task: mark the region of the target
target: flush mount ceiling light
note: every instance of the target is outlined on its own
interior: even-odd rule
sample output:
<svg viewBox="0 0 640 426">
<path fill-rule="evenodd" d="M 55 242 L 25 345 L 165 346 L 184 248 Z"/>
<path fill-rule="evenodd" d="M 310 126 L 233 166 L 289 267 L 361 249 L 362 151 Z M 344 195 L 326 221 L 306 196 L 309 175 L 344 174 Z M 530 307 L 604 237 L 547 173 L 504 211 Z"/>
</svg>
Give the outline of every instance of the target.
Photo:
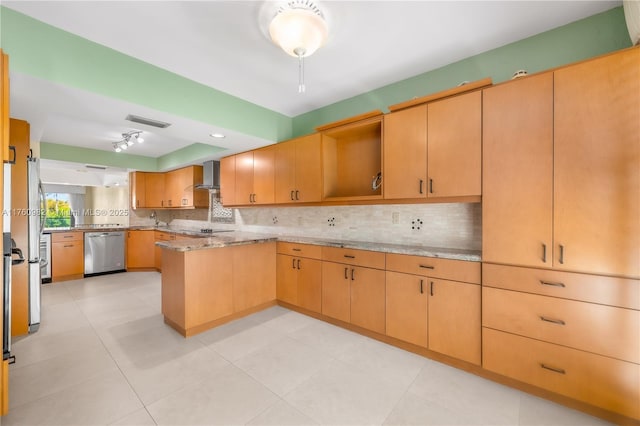
<svg viewBox="0 0 640 426">
<path fill-rule="evenodd" d="M 294 0 L 279 9 L 269 26 L 269 31 L 272 41 L 290 55 L 298 58 L 299 64 L 299 78 L 298 93 L 304 93 L 306 88 L 304 82 L 304 58 L 313 54 L 326 41 L 328 34 L 328 27 L 321 10 L 310 0 Z"/>
<path fill-rule="evenodd" d="M 126 133 L 122 133 L 122 140 L 112 143 L 115 152 L 120 152 L 127 149 L 136 142 L 143 143 L 144 139 L 140 136 L 143 131 L 131 131 Z"/>
</svg>

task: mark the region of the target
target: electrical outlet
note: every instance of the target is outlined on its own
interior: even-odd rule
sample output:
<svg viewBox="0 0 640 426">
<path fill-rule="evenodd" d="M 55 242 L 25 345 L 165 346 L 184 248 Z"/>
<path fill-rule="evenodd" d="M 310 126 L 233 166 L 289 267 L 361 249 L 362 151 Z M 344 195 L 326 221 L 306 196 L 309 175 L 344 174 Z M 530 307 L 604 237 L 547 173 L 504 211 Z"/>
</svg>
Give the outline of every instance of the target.
<svg viewBox="0 0 640 426">
<path fill-rule="evenodd" d="M 392 224 L 399 224 L 399 212 L 392 212 Z"/>
<path fill-rule="evenodd" d="M 276 216 L 274 216 L 272 220 L 273 222 L 273 224 L 277 224 L 278 222 L 278 217 Z"/>
<path fill-rule="evenodd" d="M 328 225 L 328 226 L 333 227 L 335 227 L 335 217 L 331 217 L 327 219 Z"/>
<path fill-rule="evenodd" d="M 414 230 L 420 230 L 423 224 L 422 220 L 418 218 L 419 219 L 412 220 L 411 225 L 412 225 L 411 229 Z"/>
</svg>

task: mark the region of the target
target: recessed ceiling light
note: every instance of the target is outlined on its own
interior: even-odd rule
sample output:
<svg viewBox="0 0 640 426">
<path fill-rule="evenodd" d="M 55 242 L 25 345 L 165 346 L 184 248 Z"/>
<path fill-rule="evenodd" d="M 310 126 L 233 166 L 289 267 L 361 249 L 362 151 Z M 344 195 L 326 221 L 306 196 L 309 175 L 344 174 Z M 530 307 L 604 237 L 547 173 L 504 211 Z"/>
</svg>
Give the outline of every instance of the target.
<svg viewBox="0 0 640 426">
<path fill-rule="evenodd" d="M 210 136 L 214 138 L 225 138 L 225 135 L 220 133 L 211 133 Z"/>
</svg>

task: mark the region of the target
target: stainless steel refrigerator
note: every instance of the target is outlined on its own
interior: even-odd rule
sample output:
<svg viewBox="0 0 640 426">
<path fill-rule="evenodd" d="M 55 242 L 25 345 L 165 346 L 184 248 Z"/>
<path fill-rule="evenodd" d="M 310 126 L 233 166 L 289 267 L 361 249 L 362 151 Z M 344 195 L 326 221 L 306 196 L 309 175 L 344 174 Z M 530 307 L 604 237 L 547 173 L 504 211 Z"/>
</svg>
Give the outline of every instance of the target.
<svg viewBox="0 0 640 426">
<path fill-rule="evenodd" d="M 38 330 L 40 324 L 41 314 L 41 268 L 47 259 L 41 259 L 40 243 L 44 226 L 46 210 L 46 203 L 45 196 L 40 179 L 39 159 L 34 157 L 30 154 L 27 159 L 28 199 L 28 258 L 29 308 L 29 334 Z"/>
</svg>

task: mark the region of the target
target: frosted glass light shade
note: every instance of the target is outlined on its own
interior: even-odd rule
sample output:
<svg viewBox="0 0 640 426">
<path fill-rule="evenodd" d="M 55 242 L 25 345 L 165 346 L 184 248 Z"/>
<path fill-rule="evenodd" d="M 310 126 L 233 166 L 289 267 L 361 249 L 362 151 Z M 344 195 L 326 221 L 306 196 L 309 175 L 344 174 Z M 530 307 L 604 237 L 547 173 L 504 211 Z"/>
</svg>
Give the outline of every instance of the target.
<svg viewBox="0 0 640 426">
<path fill-rule="evenodd" d="M 640 44 L 640 1 L 636 0 L 623 0 L 623 8 L 626 22 L 630 37 L 633 45 Z"/>
<path fill-rule="evenodd" d="M 326 22 L 322 16 L 309 9 L 301 8 L 289 8 L 281 11 L 275 16 L 270 25 L 269 30 L 270 35 L 274 43 L 278 45 L 288 54 L 295 57 L 306 57 L 311 55 L 320 47 L 324 44 L 328 34 L 328 30 Z"/>
</svg>

